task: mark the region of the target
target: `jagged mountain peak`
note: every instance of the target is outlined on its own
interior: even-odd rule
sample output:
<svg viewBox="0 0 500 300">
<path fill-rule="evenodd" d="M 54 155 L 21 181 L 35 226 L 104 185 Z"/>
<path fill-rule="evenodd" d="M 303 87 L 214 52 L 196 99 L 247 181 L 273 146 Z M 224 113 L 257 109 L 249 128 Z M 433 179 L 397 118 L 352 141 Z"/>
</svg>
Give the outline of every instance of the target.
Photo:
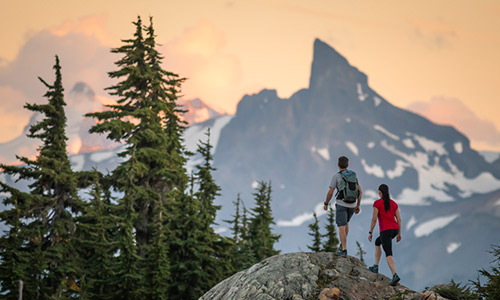
<svg viewBox="0 0 500 300">
<path fill-rule="evenodd" d="M 326 86 L 342 87 L 343 86 L 348 88 L 358 83 L 365 87 L 367 86 L 367 76 L 349 63 L 346 58 L 329 45 L 317 38 L 314 42 L 313 60 L 311 69 L 311 73 L 309 87 L 312 90 L 324 88 Z"/>
</svg>

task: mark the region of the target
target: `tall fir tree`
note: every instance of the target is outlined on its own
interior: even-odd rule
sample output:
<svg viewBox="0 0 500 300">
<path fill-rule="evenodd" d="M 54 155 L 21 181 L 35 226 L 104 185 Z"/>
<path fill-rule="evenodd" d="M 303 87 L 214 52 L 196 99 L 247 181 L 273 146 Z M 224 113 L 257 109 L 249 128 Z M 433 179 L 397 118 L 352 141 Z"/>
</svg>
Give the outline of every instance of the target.
<svg viewBox="0 0 500 300">
<path fill-rule="evenodd" d="M 248 240 L 253 253 L 257 261 L 260 261 L 268 257 L 279 254 L 281 252 L 274 249 L 274 244 L 279 240 L 281 236 L 274 233 L 273 235 L 271 226 L 275 224 L 272 216 L 271 205 L 271 183 L 265 184 L 267 183 L 260 181 L 262 182 L 258 182 L 258 186 L 254 194 L 256 205 L 252 210 L 253 212 L 253 217 L 251 218 L 248 230 Z"/>
<path fill-rule="evenodd" d="M 149 27 L 143 26 L 140 16 L 133 24 L 137 27 L 133 39 L 123 40 L 124 45 L 111 51 L 124 56 L 115 63 L 119 69 L 109 73 L 110 78 L 123 79 L 118 83 L 108 88 L 111 95 L 118 97 L 117 104 L 106 106 L 111 110 L 86 114 L 100 121 L 89 131 L 97 133 L 106 133 L 108 138 L 125 143 L 127 149 L 118 155 L 127 159 L 112 172 L 117 184 L 120 182 L 119 178 L 133 177 L 133 185 L 117 186 L 118 190 L 128 196 L 137 214 L 133 221 L 139 254 L 145 255 L 142 247 L 153 243 L 151 230 L 156 227 L 149 225 L 155 221 L 153 205 L 159 201 L 165 201 L 170 198 L 166 195 L 175 189 L 185 185 L 188 179 L 184 168 L 187 152 L 180 141 L 185 124 L 177 116 L 181 111 L 176 103 L 181 83 L 185 80 L 176 75 L 161 68 L 163 58 L 158 52 L 151 18 Z M 131 155 L 133 151 L 135 159 L 134 167 L 131 167 Z M 163 209 L 168 210 L 168 203 L 162 203 Z M 131 170 L 135 174 L 128 174 Z M 126 186 L 132 189 L 127 190 Z"/>
<path fill-rule="evenodd" d="M 201 205 L 201 214 L 203 227 L 202 230 L 206 233 L 204 237 L 206 243 L 213 252 L 206 252 L 204 256 L 204 262 L 203 267 L 207 274 L 206 287 L 206 291 L 235 271 L 233 260 L 231 253 L 235 247 L 235 243 L 230 239 L 219 235 L 214 232 L 213 225 L 216 225 L 215 221 L 217 212 L 221 207 L 214 203 L 217 196 L 219 196 L 220 187 L 216 184 L 212 174 L 216 169 L 212 166 L 213 162 L 212 151 L 213 147 L 210 142 L 210 129 L 208 129 L 206 134 L 207 138 L 206 142 L 200 141 L 197 151 L 203 158 L 203 163 L 196 166 L 197 171 L 195 175 L 196 176 L 199 189 L 195 194 L 200 201 Z"/>
<path fill-rule="evenodd" d="M 314 219 L 313 223 L 309 224 L 308 226 L 310 230 L 309 235 L 313 237 L 313 242 L 311 246 L 306 246 L 313 252 L 320 252 L 321 250 L 321 235 L 319 231 L 318 219 L 316 214 L 314 211 L 313 215 Z"/>
<path fill-rule="evenodd" d="M 39 79 L 48 89 L 44 96 L 48 99 L 48 104 L 25 104 L 26 109 L 41 113 L 44 117 L 42 121 L 30 127 L 28 137 L 40 139 L 42 143 L 38 155 L 34 160 L 24 157 L 17 157 L 26 166 L 14 166 L 0 165 L 4 173 L 13 176 L 18 176 L 18 180 L 30 181 L 29 187 L 31 191 L 27 193 L 20 192 L 14 188 L 2 183 L 2 190 L 11 195 L 3 201 L 10 208 L 1 213 L 1 219 L 12 229 L 1 238 L 7 240 L 7 247 L 1 246 L 2 264 L 1 262 L 2 274 L 4 268 L 12 270 L 11 276 L 0 276 L 3 291 L 7 293 L 6 298 L 15 298 L 18 292 L 13 290 L 15 283 L 21 278 L 24 283 L 23 297 L 27 299 L 67 299 L 74 296 L 79 289 L 77 278 L 79 273 L 77 256 L 75 254 L 73 237 L 75 230 L 74 215 L 81 211 L 81 201 L 77 195 L 77 178 L 71 167 L 66 150 L 66 140 L 65 129 L 67 120 L 64 109 L 65 105 L 62 82 L 61 68 L 58 56 L 56 56 L 54 68 L 55 72 L 55 80 L 52 85 L 40 78 Z"/>
<path fill-rule="evenodd" d="M 325 226 L 326 232 L 325 236 L 324 234 L 323 237 L 327 238 L 323 245 L 322 251 L 327 252 L 336 252 L 339 244 L 339 241 L 337 237 L 335 219 L 335 215 L 333 209 L 334 208 L 330 208 L 328 213 L 327 220 L 327 225 Z"/>
</svg>

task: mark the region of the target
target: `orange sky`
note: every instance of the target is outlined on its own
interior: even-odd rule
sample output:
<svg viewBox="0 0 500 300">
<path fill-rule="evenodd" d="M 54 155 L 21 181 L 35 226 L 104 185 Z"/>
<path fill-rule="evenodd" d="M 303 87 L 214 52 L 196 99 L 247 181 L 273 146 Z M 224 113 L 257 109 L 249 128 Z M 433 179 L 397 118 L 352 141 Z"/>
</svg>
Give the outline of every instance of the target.
<svg viewBox="0 0 500 300">
<path fill-rule="evenodd" d="M 252 93 L 264 88 L 276 88 L 280 97 L 288 97 L 294 92 L 308 85 L 313 42 L 316 37 L 324 40 L 347 58 L 350 63 L 368 75 L 370 86 L 392 103 L 403 108 L 410 106 L 416 110 L 423 105 L 410 105 L 416 102 L 424 102 L 427 106 L 418 111 L 437 122 L 452 124 L 471 138 L 473 147 L 479 150 L 500 150 L 500 43 L 500 2 L 483 0 L 474 2 L 454 0 L 424 1 L 380 0 L 348 1 L 246 0 L 174 1 L 157 0 L 137 1 L 128 0 L 74 1 L 53 0 L 43 1 L 13 1 L 1 0 L 0 21 L 2 28 L 0 36 L 0 78 L 9 78 L 12 72 L 29 78 L 50 73 L 54 57 L 49 44 L 61 43 L 57 51 L 74 60 L 70 53 L 75 46 L 81 52 L 77 56 L 92 62 L 88 66 L 62 60 L 63 70 L 67 69 L 67 91 L 78 79 L 88 82 L 101 97 L 107 96 L 102 89 L 108 83 L 102 78 L 116 58 L 111 55 L 109 64 L 99 61 L 103 56 L 97 49 L 119 46 L 120 39 L 131 38 L 134 29 L 131 23 L 139 14 L 145 19 L 151 14 L 154 18 L 155 26 L 166 60 L 166 67 L 189 78 L 183 89 L 187 98 L 199 97 L 215 108 L 233 114 L 237 103 L 245 93 Z M 23 102 L 32 101 L 36 92 L 23 90 L 23 86 L 6 79 L 0 85 L 0 113 L 10 115 L 10 119 L 1 121 L 0 143 L 19 134 L 30 116 L 21 108 Z M 457 103 L 463 104 L 472 121 L 464 122 L 447 114 L 447 119 L 440 119 L 442 112 Z M 40 66 L 48 66 L 45 74 L 35 74 L 28 67 L 43 60 Z M 492 133 L 486 137 L 476 134 L 477 122 L 482 122 Z M 29 58 L 32 63 L 24 65 L 17 60 Z M 23 65 L 24 70 L 13 71 L 14 67 Z M 17 113 L 19 122 L 12 122 Z"/>
</svg>

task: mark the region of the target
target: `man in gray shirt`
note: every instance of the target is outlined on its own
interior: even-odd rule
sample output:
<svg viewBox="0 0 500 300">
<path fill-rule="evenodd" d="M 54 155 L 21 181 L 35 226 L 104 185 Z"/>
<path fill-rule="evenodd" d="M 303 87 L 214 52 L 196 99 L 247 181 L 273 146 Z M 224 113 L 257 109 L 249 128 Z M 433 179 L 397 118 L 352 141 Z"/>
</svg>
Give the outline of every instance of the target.
<svg viewBox="0 0 500 300">
<path fill-rule="evenodd" d="M 333 175 L 324 205 L 324 210 L 328 210 L 328 205 L 333 195 L 335 189 L 337 189 L 337 194 L 335 208 L 336 206 L 336 223 L 339 229 L 339 233 L 341 245 L 339 251 L 335 254 L 342 256 L 347 256 L 347 237 L 349 229 L 349 221 L 354 213 L 358 214 L 360 211 L 360 203 L 362 195 L 361 187 L 358 183 L 358 194 L 357 201 L 353 203 L 347 203 L 341 199 L 343 199 L 343 189 L 345 184 L 342 176 L 356 177 L 355 172 L 347 169 L 349 160 L 346 156 L 340 156 L 338 162 L 339 172 Z"/>
</svg>

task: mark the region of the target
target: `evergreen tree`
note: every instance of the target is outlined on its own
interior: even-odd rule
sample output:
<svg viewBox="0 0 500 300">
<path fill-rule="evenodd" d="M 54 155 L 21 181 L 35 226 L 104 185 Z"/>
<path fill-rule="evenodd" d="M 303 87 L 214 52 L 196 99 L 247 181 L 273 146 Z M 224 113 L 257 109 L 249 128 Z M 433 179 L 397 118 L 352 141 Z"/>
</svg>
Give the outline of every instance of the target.
<svg viewBox="0 0 500 300">
<path fill-rule="evenodd" d="M 167 255 L 168 253 L 168 244 L 166 238 L 166 230 L 165 225 L 166 211 L 163 206 L 163 201 L 160 199 L 153 204 L 153 210 L 154 222 L 150 224 L 153 241 L 153 244 L 148 246 L 146 256 L 146 272 L 145 281 L 146 290 L 145 299 L 153 299 L 164 300 L 168 299 L 168 289 L 170 282 L 170 262 Z"/>
<path fill-rule="evenodd" d="M 240 271 L 248 268 L 252 266 L 258 262 L 253 252 L 250 244 L 249 227 L 250 220 L 249 220 L 248 216 L 250 213 L 246 208 L 242 200 L 241 204 L 242 204 L 243 208 L 243 213 L 241 217 L 242 219 L 240 230 L 240 237 L 237 244 L 238 252 L 235 265 L 236 271 Z"/>
<path fill-rule="evenodd" d="M 329 211 L 327 218 L 326 233 L 326 234 L 322 236 L 325 237 L 326 241 L 323 245 L 323 251 L 326 252 L 336 252 L 338 247 L 339 241 L 337 237 L 335 222 L 335 215 L 333 211 L 333 208 L 330 208 Z"/>
<path fill-rule="evenodd" d="M 307 246 L 311 251 L 316 252 L 320 252 L 321 250 L 321 235 L 319 231 L 319 228 L 317 216 L 315 212 L 313 213 L 314 221 L 314 222 L 308 225 L 308 226 L 310 230 L 309 235 L 313 237 L 313 242 L 312 246 Z"/>
<path fill-rule="evenodd" d="M 233 215 L 233 219 L 231 220 L 225 220 L 225 222 L 231 224 L 232 226 L 230 230 L 231 230 L 232 234 L 232 238 L 235 243 L 238 244 L 241 237 L 241 229 L 242 223 L 241 225 L 240 205 L 241 201 L 240 194 L 238 193 L 236 201 L 232 201 L 235 206 L 235 215 Z"/>
<path fill-rule="evenodd" d="M 110 186 L 109 181 L 104 178 L 102 174 L 94 168 L 90 174 L 92 183 L 90 194 L 90 202 L 84 204 L 81 216 L 77 217 L 76 245 L 79 255 L 82 272 L 81 279 L 81 299 L 114 299 L 117 291 L 113 287 L 113 275 L 114 254 L 118 250 L 116 241 L 114 241 L 116 234 L 116 218 L 113 214 L 113 207 L 111 203 Z"/>
<path fill-rule="evenodd" d="M 264 182 L 260 182 L 254 194 L 256 205 L 252 210 L 253 212 L 253 216 L 250 222 L 248 230 L 248 242 L 257 261 L 260 261 L 268 257 L 279 254 L 281 252 L 274 249 L 274 243 L 278 241 L 280 237 L 280 235 L 273 234 L 271 230 L 271 225 L 275 224 L 272 215 L 270 203 L 271 203 L 271 183 L 267 184 Z"/>
<path fill-rule="evenodd" d="M 135 212 L 134 227 L 139 253 L 144 256 L 142 247 L 153 243 L 151 230 L 159 226 L 149 226 L 154 222 L 153 203 L 171 198 L 167 194 L 175 189 L 185 185 L 188 179 L 184 167 L 187 153 L 181 143 L 181 136 L 185 125 L 177 116 L 181 112 L 176 103 L 180 86 L 184 79 L 173 73 L 161 69 L 162 58 L 156 49 L 155 35 L 152 23 L 147 27 L 143 26 L 139 16 L 137 22 L 132 23 L 137 27 L 133 39 L 123 40 L 124 45 L 111 51 L 124 56 L 115 63 L 119 69 L 109 73 L 111 78 L 123 79 L 119 83 L 108 88 L 111 95 L 119 97 L 116 105 L 107 105 L 110 110 L 87 114 L 87 116 L 94 117 L 100 122 L 89 131 L 97 133 L 106 133 L 109 139 L 125 143 L 127 149 L 118 156 L 128 158 L 112 172 L 117 184 L 120 178 L 133 177 L 133 186 L 128 184 L 129 190 L 122 186 L 117 186 L 118 190 L 124 193 L 132 203 Z M 132 152 L 135 158 L 134 167 L 131 160 Z M 163 202 L 163 208 L 167 209 L 168 205 Z M 136 172 L 131 175 L 126 172 Z"/>
<path fill-rule="evenodd" d="M 203 258 L 202 267 L 206 274 L 206 278 L 201 283 L 202 287 L 207 291 L 214 285 L 225 278 L 226 275 L 234 272 L 234 268 L 231 259 L 230 251 L 234 248 L 234 244 L 230 240 L 215 233 L 212 227 L 215 223 L 216 214 L 220 207 L 214 204 L 215 198 L 219 195 L 220 187 L 216 184 L 212 174 L 216 169 L 212 166 L 213 159 L 211 154 L 213 146 L 210 143 L 210 128 L 206 134 L 207 138 L 206 142 L 200 141 L 197 151 L 203 157 L 203 163 L 196 166 L 197 171 L 195 175 L 199 189 L 195 194 L 201 205 L 200 218 L 201 216 L 202 226 L 201 230 L 205 233 L 203 239 L 207 246 L 207 252 L 203 253 Z"/>
<path fill-rule="evenodd" d="M 495 260 L 494 260 L 497 264 L 491 268 L 491 272 L 485 269 L 479 270 L 480 275 L 484 277 L 488 281 L 484 284 L 485 285 L 481 284 L 479 277 L 476 282 L 473 282 L 480 297 L 487 300 L 500 299 L 500 246 L 492 246 L 491 253 L 495 256 Z"/>
<path fill-rule="evenodd" d="M 118 177 L 118 182 L 116 183 L 124 193 L 124 197 L 120 199 L 114 211 L 118 229 L 116 240 L 118 251 L 113 267 L 114 277 L 111 286 L 115 287 L 117 291 L 115 299 L 145 299 L 146 292 L 144 288 L 143 279 L 146 273 L 141 269 L 144 259 L 139 254 L 133 221 L 138 219 L 138 213 L 134 205 L 138 199 L 144 196 L 144 188 L 137 184 L 137 176 L 140 165 L 136 160 L 135 151 L 132 151 L 129 164 L 125 164 L 126 169 L 124 170 L 128 177 Z"/>
<path fill-rule="evenodd" d="M 73 215 L 81 211 L 81 202 L 77 195 L 77 181 L 69 161 L 66 150 L 67 138 L 65 134 L 66 118 L 64 110 L 65 103 L 63 91 L 61 69 L 58 56 L 55 57 L 55 82 L 51 85 L 39 77 L 39 79 L 49 89 L 44 96 L 48 99 L 48 104 L 26 104 L 25 108 L 43 114 L 45 119 L 30 127 L 28 137 L 41 139 L 42 143 L 37 158 L 33 160 L 23 157 L 17 157 L 25 166 L 14 166 L 0 165 L 5 174 L 19 176 L 19 180 L 29 180 L 30 193 L 23 193 L 2 183 L 2 190 L 10 194 L 3 204 L 12 207 L 1 213 L 1 220 L 11 227 L 9 232 L 1 238 L 7 242 L 2 244 L 0 252 L 2 256 L 2 274 L 4 268 L 11 270 L 11 275 L 1 275 L 2 291 L 7 292 L 8 297 L 15 298 L 17 291 L 14 284 L 22 278 L 25 288 L 22 296 L 28 299 L 43 299 L 47 298 L 64 299 L 71 297 L 79 290 L 76 278 L 79 273 L 73 238 L 75 230 Z"/>
<path fill-rule="evenodd" d="M 171 277 L 171 282 L 168 295 L 170 299 L 198 299 L 206 290 L 206 286 L 202 282 L 206 277 L 206 273 L 203 267 L 204 253 L 213 251 L 206 243 L 204 238 L 205 232 L 202 231 L 202 218 L 200 215 L 201 203 L 196 197 L 192 197 L 183 193 L 179 190 L 175 190 L 176 194 L 170 194 L 173 198 L 170 204 L 170 209 L 171 215 L 169 221 L 169 230 L 171 237 L 169 243 L 169 256 L 171 263 L 170 271 Z"/>
<path fill-rule="evenodd" d="M 364 260 L 364 256 L 366 253 L 362 247 L 362 245 L 357 241 L 356 240 L 357 249 L 358 247 L 358 252 L 355 254 L 359 256 L 360 261 L 364 263 L 365 262 Z"/>
</svg>

